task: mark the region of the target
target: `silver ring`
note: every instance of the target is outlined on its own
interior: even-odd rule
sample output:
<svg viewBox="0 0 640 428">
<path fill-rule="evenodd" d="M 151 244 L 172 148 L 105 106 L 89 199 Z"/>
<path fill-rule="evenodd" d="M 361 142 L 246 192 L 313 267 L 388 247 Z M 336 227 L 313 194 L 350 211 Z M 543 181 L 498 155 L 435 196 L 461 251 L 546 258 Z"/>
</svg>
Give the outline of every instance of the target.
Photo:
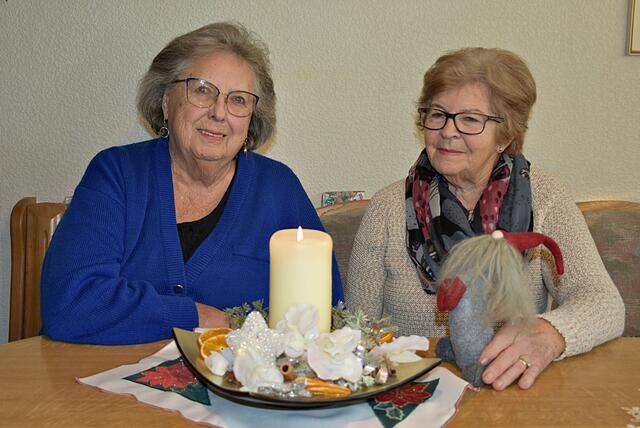
<svg viewBox="0 0 640 428">
<path fill-rule="evenodd" d="M 527 369 L 531 367 L 531 364 L 521 357 L 517 360 L 520 362 L 525 365 L 525 369 Z"/>
</svg>

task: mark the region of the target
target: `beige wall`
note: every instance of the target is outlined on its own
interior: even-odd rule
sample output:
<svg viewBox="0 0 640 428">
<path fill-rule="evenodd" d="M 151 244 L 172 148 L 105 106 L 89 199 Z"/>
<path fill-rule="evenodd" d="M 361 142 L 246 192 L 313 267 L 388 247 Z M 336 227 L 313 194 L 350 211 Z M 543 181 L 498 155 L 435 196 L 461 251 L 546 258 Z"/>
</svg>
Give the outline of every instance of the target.
<svg viewBox="0 0 640 428">
<path fill-rule="evenodd" d="M 322 190 L 365 190 L 368 197 L 387 184 L 404 176 L 421 148 L 412 126 L 412 114 L 424 71 L 442 52 L 464 46 L 502 47 L 517 52 L 527 60 L 538 83 L 539 93 L 524 152 L 534 164 L 554 173 L 567 184 L 577 200 L 615 198 L 640 201 L 640 57 L 624 56 L 628 0 L 550 0 L 450 1 L 422 0 L 384 1 L 318 0 L 260 1 L 224 0 L 178 1 L 0 0 L 0 343 L 7 338 L 10 260 L 9 245 L 9 211 L 22 196 L 35 195 L 42 200 L 60 200 L 71 194 L 90 158 L 102 148 L 147 139 L 147 134 L 137 120 L 134 105 L 136 84 L 155 54 L 174 36 L 216 20 L 238 20 L 261 35 L 271 48 L 278 103 L 278 135 L 267 155 L 289 164 L 299 176 L 314 204 L 319 205 Z"/>
</svg>

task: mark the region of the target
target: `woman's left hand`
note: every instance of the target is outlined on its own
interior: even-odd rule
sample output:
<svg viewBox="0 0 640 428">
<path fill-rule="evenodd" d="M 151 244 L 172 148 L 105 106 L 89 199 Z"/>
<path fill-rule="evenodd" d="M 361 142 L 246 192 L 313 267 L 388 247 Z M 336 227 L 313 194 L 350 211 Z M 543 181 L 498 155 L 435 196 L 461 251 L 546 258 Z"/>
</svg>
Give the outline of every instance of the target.
<svg viewBox="0 0 640 428">
<path fill-rule="evenodd" d="M 518 384 L 520 388 L 527 389 L 531 387 L 540 373 L 557 357 L 564 351 L 565 347 L 564 339 L 556 329 L 544 319 L 537 318 L 533 324 L 525 327 L 519 326 L 504 326 L 498 331 L 480 355 L 480 363 L 485 365 L 490 362 L 483 374 L 482 378 L 485 383 L 492 386 L 495 390 L 503 390 L 519 378 Z"/>
<path fill-rule="evenodd" d="M 199 321 L 199 327 L 213 328 L 220 327 L 229 327 L 229 320 L 223 311 L 214 307 L 199 303 L 196 303 L 196 308 L 198 313 Z"/>
</svg>

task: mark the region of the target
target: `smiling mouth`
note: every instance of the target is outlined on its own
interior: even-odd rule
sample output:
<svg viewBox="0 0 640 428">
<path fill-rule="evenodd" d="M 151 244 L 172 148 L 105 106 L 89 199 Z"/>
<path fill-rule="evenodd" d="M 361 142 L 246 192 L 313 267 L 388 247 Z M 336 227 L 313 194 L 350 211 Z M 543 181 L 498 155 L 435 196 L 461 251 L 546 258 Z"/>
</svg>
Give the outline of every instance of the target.
<svg viewBox="0 0 640 428">
<path fill-rule="evenodd" d="M 205 137 L 214 138 L 223 138 L 227 135 L 226 134 L 218 132 L 208 130 L 204 129 L 198 129 L 198 132 L 205 136 Z"/>
<path fill-rule="evenodd" d="M 447 154 L 463 154 L 463 152 L 461 151 L 454 150 L 443 148 L 438 148 L 437 150 L 442 153 Z"/>
</svg>

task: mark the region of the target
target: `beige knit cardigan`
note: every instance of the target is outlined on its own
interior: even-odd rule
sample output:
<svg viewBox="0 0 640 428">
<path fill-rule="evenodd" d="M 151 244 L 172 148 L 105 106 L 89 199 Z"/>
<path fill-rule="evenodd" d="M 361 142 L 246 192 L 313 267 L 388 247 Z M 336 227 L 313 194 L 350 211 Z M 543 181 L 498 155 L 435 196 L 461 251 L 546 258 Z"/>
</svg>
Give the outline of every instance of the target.
<svg viewBox="0 0 640 428">
<path fill-rule="evenodd" d="M 621 335 L 624 327 L 624 303 L 604 266 L 580 211 L 561 185 L 549 176 L 533 168 L 531 172 L 534 230 L 551 237 L 558 243 L 564 256 L 565 272 L 561 279 L 554 275 L 553 257 L 542 245 L 526 252 L 528 282 L 534 296 L 539 316 L 551 323 L 565 339 L 566 349 L 559 359 L 588 351 L 597 345 Z M 376 193 L 371 200 L 355 238 L 344 292 L 346 306 L 352 309 L 360 308 L 373 320 L 389 315 L 401 335 L 443 336 L 447 334 L 446 316 L 437 312 L 435 295 L 426 295 L 421 286 L 415 266 L 407 255 L 406 242 L 404 179 L 400 180 Z"/>
</svg>

